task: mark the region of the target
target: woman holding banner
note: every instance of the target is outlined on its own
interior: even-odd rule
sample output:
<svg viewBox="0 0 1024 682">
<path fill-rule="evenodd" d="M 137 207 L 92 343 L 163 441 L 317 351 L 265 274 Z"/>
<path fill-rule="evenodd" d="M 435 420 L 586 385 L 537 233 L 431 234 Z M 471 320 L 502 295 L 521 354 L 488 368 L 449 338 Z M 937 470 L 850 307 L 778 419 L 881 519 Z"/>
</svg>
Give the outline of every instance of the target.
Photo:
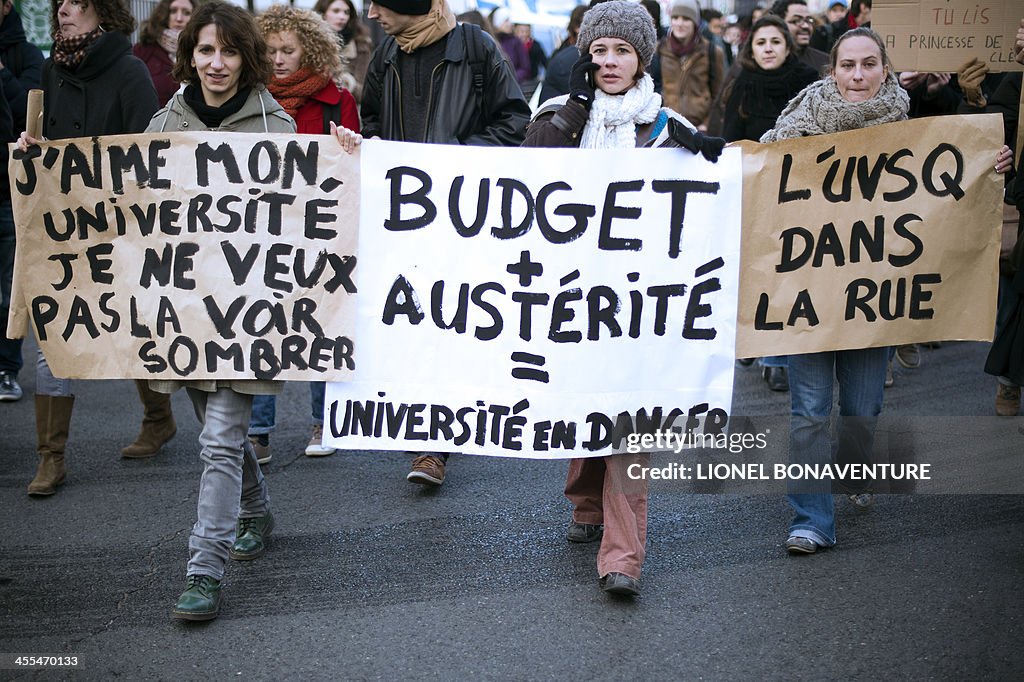
<svg viewBox="0 0 1024 682">
<path fill-rule="evenodd" d="M 593 6 L 584 16 L 577 43 L 581 56 L 570 71 L 570 95 L 554 98 L 543 105 L 528 128 L 524 146 L 600 148 L 684 147 L 715 162 L 724 146 L 724 139 L 705 137 L 683 117 L 662 105 L 661 96 L 655 92 L 652 77 L 644 70 L 650 65 L 657 41 L 652 18 L 643 6 L 623 0 L 613 0 Z M 597 560 L 600 588 L 609 593 L 631 596 L 639 595 L 639 580 L 645 555 L 647 516 L 647 480 L 631 480 L 627 475 L 628 466 L 648 456 L 619 454 L 605 457 L 571 459 L 565 493 L 574 506 L 573 518 L 566 536 L 570 542 L 601 542 Z"/>
<path fill-rule="evenodd" d="M 730 142 L 741 140 L 758 141 L 773 125 L 790 100 L 805 87 L 818 79 L 818 72 L 798 59 L 794 41 L 785 22 L 775 15 L 767 14 L 752 25 L 750 38 L 743 44 L 737 59 L 741 67 L 738 76 L 727 85 L 721 99 L 725 103 L 723 127 L 723 137 Z M 763 378 L 771 390 L 783 392 L 789 390 L 785 356 L 767 356 L 759 360 Z"/>
<path fill-rule="evenodd" d="M 279 393 L 281 382 L 252 380 L 209 380 L 201 381 L 151 381 L 154 389 L 169 394 L 184 385 L 202 426 L 199 439 L 204 467 L 198 497 L 198 518 L 190 535 L 186 588 L 172 610 L 173 618 L 192 621 L 210 620 L 218 616 L 222 581 L 228 556 L 237 560 L 255 559 L 264 553 L 266 541 L 274 526 L 266 484 L 247 436 L 254 395 Z M 263 133 L 295 133 L 295 123 L 265 88 L 273 73 L 265 41 L 251 16 L 243 8 L 216 1 L 200 5 L 179 37 L 174 77 L 186 87 L 153 117 L 146 132 L 200 131 Z"/>
<path fill-rule="evenodd" d="M 835 452 L 838 462 L 870 462 L 877 418 L 881 412 L 889 351 L 887 347 L 789 355 L 789 377 L 791 392 L 791 457 L 794 462 L 821 465 L 830 461 L 834 448 L 830 436 L 830 419 L 833 403 L 833 382 L 838 379 L 840 412 Z M 760 139 L 764 143 L 804 136 L 834 134 L 908 119 L 909 97 L 899 84 L 881 38 L 870 29 L 861 27 L 845 32 L 831 49 L 831 74 L 806 88 L 788 104 L 774 127 Z M 788 499 L 795 513 L 785 548 L 792 554 L 810 554 L 835 544 L 834 506 L 829 481 L 799 488 L 791 487 Z M 858 509 L 866 509 L 872 502 L 871 488 L 864 486 L 849 491 L 848 497 Z M 1012 167 L 1012 152 L 1005 145 L 996 157 L 996 171 L 1002 173 Z"/>
<path fill-rule="evenodd" d="M 146 67 L 131 54 L 129 36 L 136 26 L 124 0 L 63 0 L 54 4 L 51 19 L 54 40 L 50 58 L 43 63 L 42 83 L 44 94 L 43 140 L 49 140 L 142 132 L 157 106 L 157 97 Z M 38 356 L 35 403 L 39 461 L 36 475 L 28 487 L 28 495 L 51 496 L 66 477 L 64 453 L 69 430 L 74 400 L 72 381 L 54 377 L 41 351 Z M 153 393 L 143 381 L 136 381 L 145 412 L 142 431 L 136 441 L 121 452 L 126 457 L 150 457 L 177 432 L 168 397 Z M 39 142 L 25 131 L 17 143 L 22 151 Z"/>
<path fill-rule="evenodd" d="M 329 25 L 314 12 L 297 9 L 284 5 L 274 5 L 256 19 L 267 43 L 273 68 L 273 77 L 267 87 L 274 97 L 294 120 L 299 134 L 330 134 L 332 122 L 357 133 L 361 128 L 355 99 L 349 91 L 335 85 L 343 70 L 339 45 Z M 276 411 L 276 396 L 268 395 L 255 397 L 249 436 L 261 464 L 270 461 L 268 433 L 273 429 Z M 312 433 L 305 450 L 306 456 L 326 456 L 334 454 L 335 449 L 322 444 L 325 382 L 310 382 Z"/>
</svg>

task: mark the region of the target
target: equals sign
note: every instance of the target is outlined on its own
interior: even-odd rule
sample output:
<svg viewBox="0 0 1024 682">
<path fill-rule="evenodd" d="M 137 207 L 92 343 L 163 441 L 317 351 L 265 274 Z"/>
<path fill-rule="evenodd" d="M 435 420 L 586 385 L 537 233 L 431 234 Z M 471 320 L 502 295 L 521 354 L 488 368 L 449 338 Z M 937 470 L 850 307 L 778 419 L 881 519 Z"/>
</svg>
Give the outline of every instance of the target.
<svg viewBox="0 0 1024 682">
<path fill-rule="evenodd" d="M 511 375 L 515 378 L 520 379 L 537 381 L 543 383 L 549 383 L 549 376 L 548 372 L 530 367 L 517 367 L 512 369 Z M 540 367 L 544 366 L 546 360 L 543 356 L 522 352 L 513 352 L 510 359 L 515 363 L 520 363 L 532 365 Z"/>
</svg>

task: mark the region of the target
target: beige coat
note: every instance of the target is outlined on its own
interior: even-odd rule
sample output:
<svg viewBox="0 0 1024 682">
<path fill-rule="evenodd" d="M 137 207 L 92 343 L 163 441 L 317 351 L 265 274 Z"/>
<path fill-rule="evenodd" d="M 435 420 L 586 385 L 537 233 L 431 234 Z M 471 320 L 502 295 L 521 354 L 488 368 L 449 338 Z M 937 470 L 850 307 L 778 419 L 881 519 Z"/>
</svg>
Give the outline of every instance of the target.
<svg viewBox="0 0 1024 682">
<path fill-rule="evenodd" d="M 658 56 L 660 63 L 663 101 L 664 105 L 679 113 L 697 127 L 707 126 L 712 103 L 721 91 L 725 75 L 725 63 L 724 54 L 719 47 L 713 46 L 714 63 L 710 65 L 708 58 L 709 48 L 707 39 L 701 37 L 698 45 L 691 54 L 680 58 L 673 54 L 668 44 L 668 35 L 658 45 Z M 709 68 L 714 69 L 712 76 L 709 80 Z"/>
<path fill-rule="evenodd" d="M 224 120 L 218 131 L 267 133 L 295 133 L 295 123 L 264 87 L 253 88 L 241 110 Z M 254 395 L 279 393 L 284 382 L 269 380 L 220 380 L 212 379 L 183 381 L 169 380 L 151 380 L 149 384 L 152 390 L 162 393 L 173 393 L 180 388 L 188 387 L 212 393 L 222 387 L 230 388 L 238 393 Z M 178 93 L 171 98 L 166 106 L 154 115 L 146 131 L 151 133 L 166 132 L 201 132 L 208 129 L 186 103 L 182 94 Z"/>
</svg>

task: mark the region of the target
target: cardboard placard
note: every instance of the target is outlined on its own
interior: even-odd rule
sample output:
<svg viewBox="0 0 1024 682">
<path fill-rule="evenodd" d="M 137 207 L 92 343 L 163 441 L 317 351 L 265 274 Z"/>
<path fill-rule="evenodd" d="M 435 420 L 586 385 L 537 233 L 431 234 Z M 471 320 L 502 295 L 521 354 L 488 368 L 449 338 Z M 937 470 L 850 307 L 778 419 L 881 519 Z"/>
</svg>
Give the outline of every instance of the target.
<svg viewBox="0 0 1024 682">
<path fill-rule="evenodd" d="M 974 57 L 986 62 L 991 72 L 1024 71 L 1024 66 L 1014 60 L 1014 43 L 1020 20 L 1024 17 L 1024 4 L 1019 0 L 873 0 L 870 26 L 883 38 L 889 55 L 897 71 L 940 72 L 956 73 L 963 64 Z"/>
<path fill-rule="evenodd" d="M 346 380 L 354 367 L 354 279 L 359 199 L 358 157 L 349 156 L 328 136 L 203 133 L 111 136 L 46 143 L 23 154 L 11 145 L 10 177 L 17 235 L 15 270 L 17 298 L 11 302 L 10 332 L 17 333 L 29 318 L 54 375 L 69 378 Z"/>
<path fill-rule="evenodd" d="M 994 326 L 1001 223 L 1002 177 L 993 171 L 1003 134 L 999 114 L 926 118 L 833 135 L 801 138 L 764 145 L 744 142 L 744 231 L 736 357 L 751 357 L 885 346 L 936 340 L 991 340 Z"/>
</svg>

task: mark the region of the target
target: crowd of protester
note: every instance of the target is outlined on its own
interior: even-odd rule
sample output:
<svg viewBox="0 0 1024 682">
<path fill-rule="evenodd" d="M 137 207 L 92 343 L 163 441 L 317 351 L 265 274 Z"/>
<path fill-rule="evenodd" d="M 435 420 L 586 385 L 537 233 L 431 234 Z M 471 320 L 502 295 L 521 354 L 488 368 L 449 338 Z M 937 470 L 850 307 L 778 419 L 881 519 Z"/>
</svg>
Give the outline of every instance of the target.
<svg viewBox="0 0 1024 682">
<path fill-rule="evenodd" d="M 955 74 L 896 72 L 878 35 L 870 29 L 871 0 L 836 0 L 817 18 L 803 0 L 780 0 L 748 17 L 727 17 L 692 0 L 674 0 L 663 23 L 658 2 L 595 0 L 572 11 L 565 40 L 549 55 L 505 7 L 455 17 L 445 0 L 381 0 L 368 3 L 362 16 L 351 0 L 319 0 L 312 11 L 277 4 L 258 16 L 218 0 L 160 0 L 143 23 L 134 47 L 129 40 L 137 26 L 125 0 L 55 0 L 51 21 L 54 43 L 49 58 L 26 40 L 17 11 L 5 0 L 0 28 L 0 134 L 26 151 L 49 140 L 140 132 L 316 134 L 330 136 L 352 154 L 365 138 L 434 144 L 597 149 L 668 147 L 715 162 L 727 142 L 747 140 L 768 144 L 789 138 L 836 133 L 926 116 L 993 111 L 1004 115 L 1005 138 L 993 141 L 995 171 L 1006 174 L 1007 252 L 1002 260 L 997 338 L 984 370 L 996 376 L 995 413 L 1018 415 L 1024 371 L 1024 269 L 1018 242 L 1024 198 L 1024 173 L 1012 173 L 1022 75 L 989 74 L 983 61 L 970 60 Z M 254 560 L 264 553 L 274 526 L 266 477 L 280 381 L 203 381 L 136 381 L 143 414 L 140 435 L 121 452 L 125 458 L 153 457 L 178 431 L 168 395 L 184 387 L 201 424 L 198 517 L 190 537 L 185 590 L 173 607 L 174 618 L 205 621 L 218 615 L 227 560 Z M 791 456 L 798 461 L 828 461 L 835 451 L 852 462 L 867 458 L 895 362 L 907 371 L 921 365 L 922 347 L 897 346 L 759 359 L 768 389 L 791 392 Z M 572 542 L 599 542 L 597 569 L 600 588 L 615 595 L 638 596 L 646 546 L 648 489 L 625 478 L 626 468 L 646 456 L 624 454 L 571 460 L 564 492 L 574 509 L 565 537 Z M 39 461 L 27 493 L 40 498 L 52 497 L 69 476 L 65 454 L 74 402 L 74 382 L 53 375 L 41 351 L 36 360 L 35 405 Z M 15 235 L 7 177 L 0 201 L 0 402 L 23 399 L 18 376 L 23 367 L 21 340 L 6 339 Z M 785 545 L 792 554 L 810 554 L 836 543 L 833 496 L 827 490 L 790 493 L 794 516 Z M 442 486 L 452 453 L 417 452 L 406 478 L 418 485 Z M 310 383 L 310 439 L 301 445 L 308 456 L 330 456 L 335 450 L 323 443 L 324 383 Z M 41 140 L 27 133 L 26 98 L 33 87 L 45 93 Z M 865 509 L 873 501 L 870 486 L 846 491 L 853 505 Z M 840 420 L 834 443 L 830 425 L 834 383 L 838 383 Z M 1015 49 L 1024 64 L 1024 19 Z M 531 109 L 528 96 L 539 88 L 539 102 Z"/>
</svg>

